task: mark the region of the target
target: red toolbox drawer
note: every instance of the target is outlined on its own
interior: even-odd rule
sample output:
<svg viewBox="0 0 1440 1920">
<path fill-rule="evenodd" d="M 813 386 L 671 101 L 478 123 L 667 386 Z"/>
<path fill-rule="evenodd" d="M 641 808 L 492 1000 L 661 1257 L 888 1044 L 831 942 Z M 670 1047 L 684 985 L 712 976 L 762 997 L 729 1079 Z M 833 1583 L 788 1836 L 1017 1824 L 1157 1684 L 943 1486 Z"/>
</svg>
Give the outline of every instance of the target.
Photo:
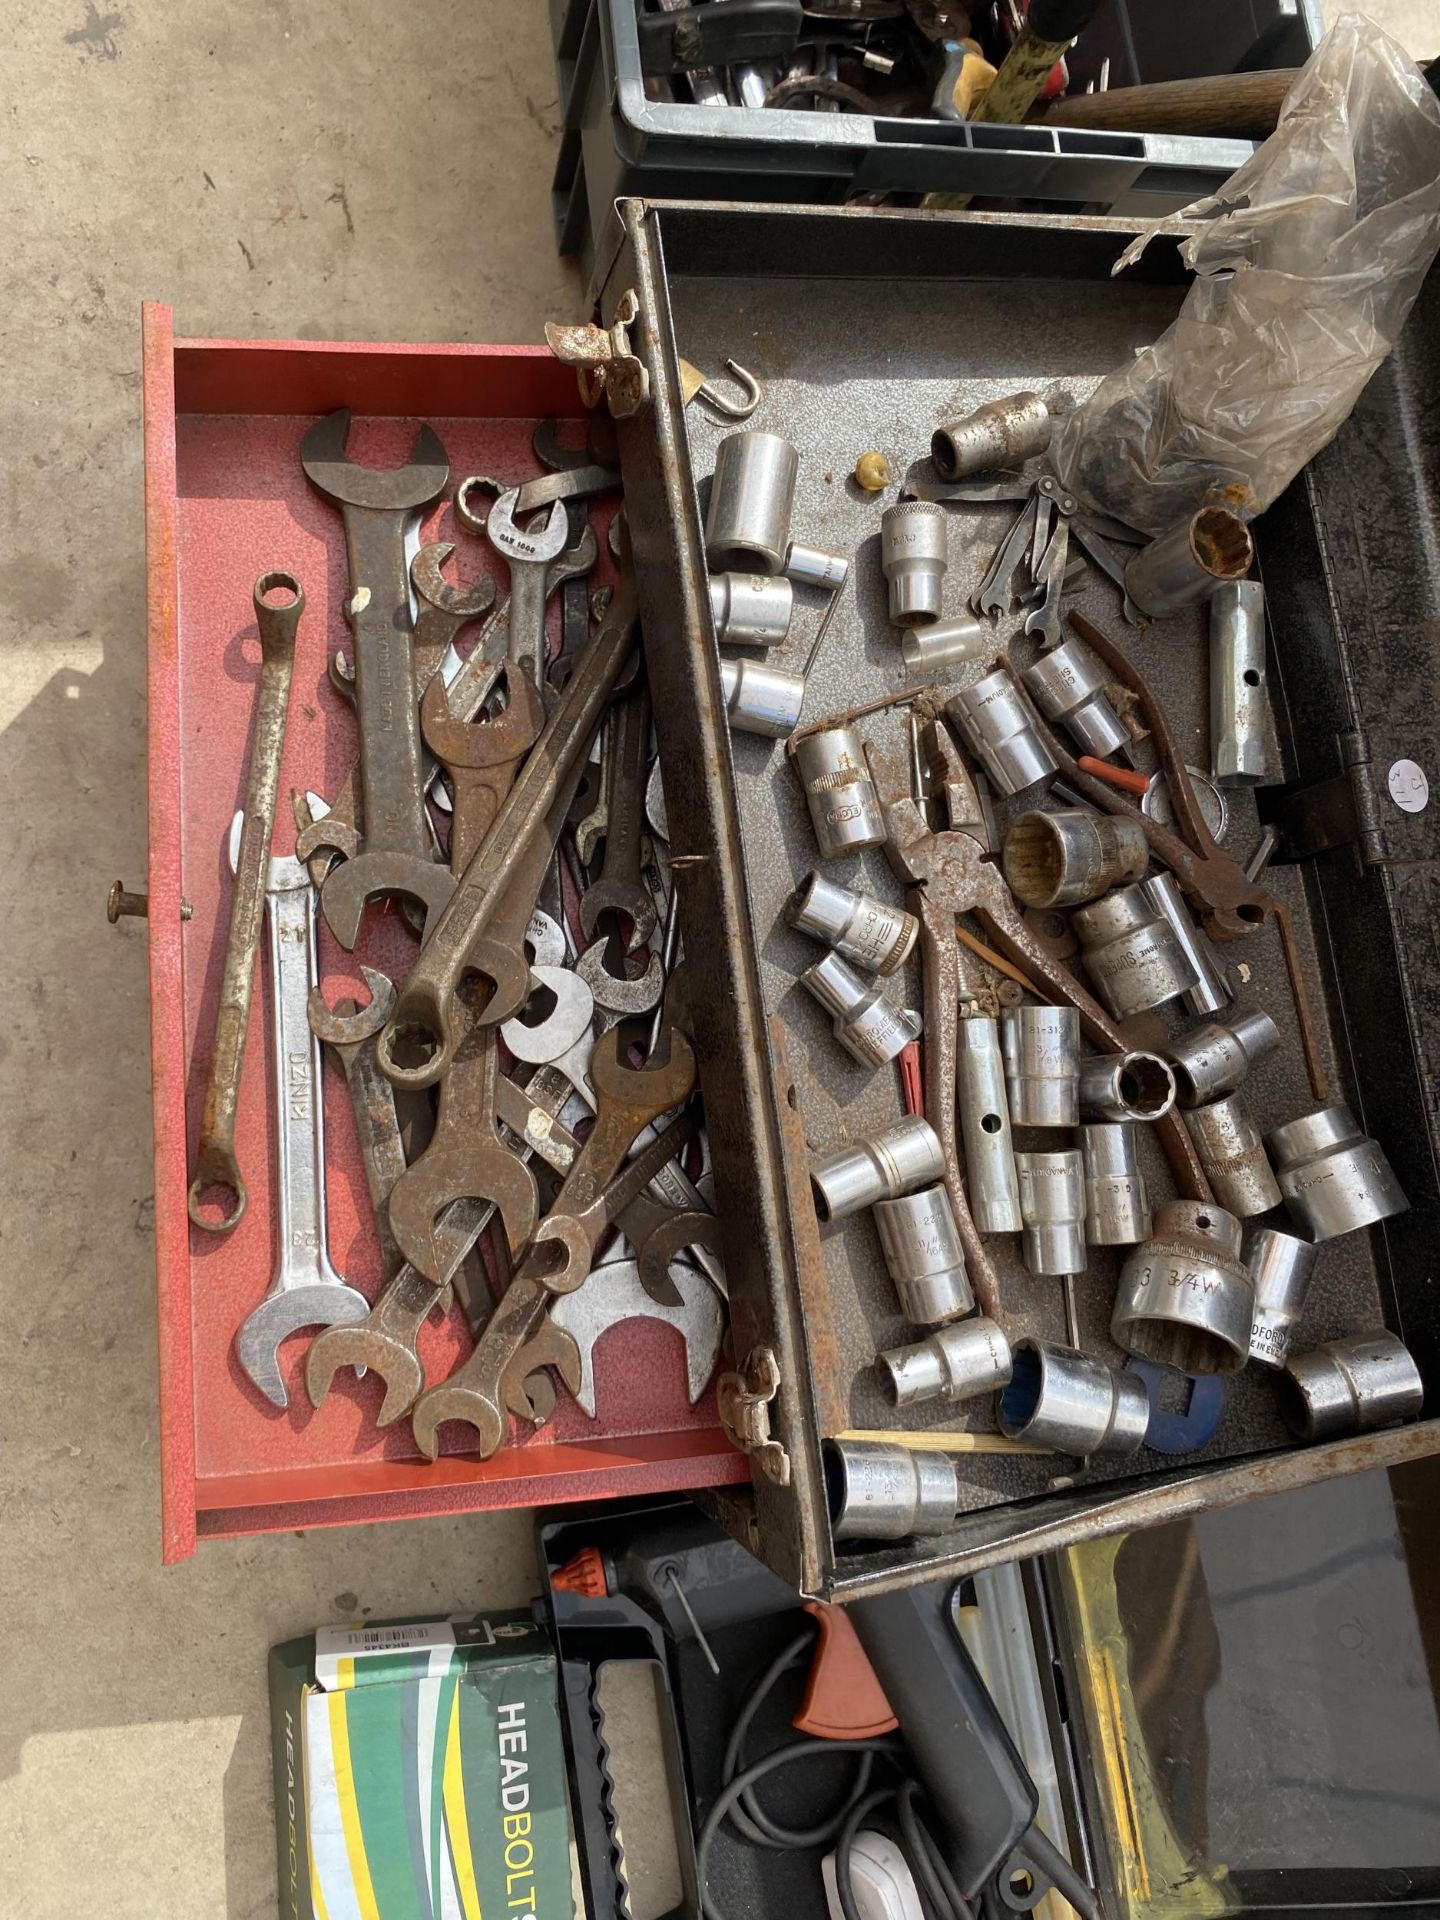
<svg viewBox="0 0 1440 1920">
<path fill-rule="evenodd" d="M 273 851 L 289 850 L 291 788 L 334 792 L 355 754 L 354 718 L 327 678 L 328 651 L 344 639 L 345 552 L 338 514 L 306 485 L 297 446 L 312 417 L 343 405 L 353 409 L 352 451 L 375 465 L 405 458 L 419 419 L 436 428 L 458 478 L 477 470 L 518 478 L 539 471 L 529 443 L 538 418 L 579 416 L 573 376 L 541 348 L 175 340 L 170 309 L 148 304 L 143 316 L 148 599 L 150 959 L 164 1560 L 188 1557 L 199 1538 L 748 1482 L 748 1464 L 723 1438 L 711 1393 L 689 1407 L 679 1339 L 656 1322 L 631 1322 L 608 1337 L 597 1373 L 599 1419 L 591 1423 L 563 1394 L 552 1425 L 488 1461 L 444 1453 L 432 1467 L 416 1453 L 405 1421 L 382 1433 L 373 1425 L 382 1383 L 341 1373 L 318 1414 L 303 1390 L 304 1334 L 281 1350 L 291 1406 L 279 1411 L 252 1389 L 230 1352 L 235 1329 L 268 1288 L 275 1260 L 272 1206 L 274 1120 L 269 1065 L 269 987 L 262 962 L 244 1071 L 237 1144 L 251 1206 L 233 1234 L 212 1237 L 191 1229 L 186 1207 L 188 1146 L 194 1137 L 223 958 L 229 895 L 223 843 L 242 792 L 260 655 L 250 606 L 253 581 L 268 567 L 292 570 L 305 590 Z M 325 1087 L 330 1256 L 343 1277 L 374 1296 L 381 1268 L 345 1085 L 327 1065 Z M 403 972 L 414 945 L 399 922 L 374 921 L 351 957 L 321 929 L 321 979 L 332 1004 L 358 976 L 358 960 Z M 420 1349 L 431 1379 L 447 1371 L 470 1345 L 458 1312 L 427 1324 Z M 433 511 L 422 537 L 457 539 L 457 562 L 470 573 L 504 566 L 453 525 L 448 504 Z"/>
</svg>

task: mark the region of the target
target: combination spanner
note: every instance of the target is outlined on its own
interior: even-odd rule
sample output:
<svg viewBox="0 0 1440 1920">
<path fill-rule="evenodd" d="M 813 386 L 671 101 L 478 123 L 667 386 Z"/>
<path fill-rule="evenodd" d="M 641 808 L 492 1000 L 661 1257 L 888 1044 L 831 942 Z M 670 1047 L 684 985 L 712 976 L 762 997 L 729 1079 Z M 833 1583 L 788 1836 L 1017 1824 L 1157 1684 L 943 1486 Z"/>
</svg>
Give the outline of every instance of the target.
<svg viewBox="0 0 1440 1920">
<path fill-rule="evenodd" d="M 344 614 L 352 632 L 360 744 L 362 835 L 360 851 L 330 872 L 322 889 L 322 908 L 331 931 L 345 949 L 354 948 L 366 902 L 378 896 L 395 895 L 415 901 L 432 922 L 451 895 L 454 883 L 447 869 L 435 862 L 423 799 L 406 532 L 414 515 L 441 497 L 450 473 L 443 447 L 430 428 L 420 427 L 409 464 L 381 471 L 361 467 L 346 457 L 350 410 L 341 409 L 312 424 L 301 442 L 301 464 L 313 487 L 340 507 L 346 535 L 350 583 Z"/>
<path fill-rule="evenodd" d="M 303 591 L 292 575 L 272 570 L 259 577 L 251 595 L 263 656 L 238 855 L 232 863 L 233 881 L 227 943 L 196 1152 L 187 1198 L 191 1223 L 207 1232 L 229 1232 L 241 1221 L 249 1196 L 235 1151 L 235 1131 L 240 1081 L 264 910 L 265 890 L 298 625 L 306 603 Z M 233 1195 L 234 1206 L 217 1219 L 204 1218 L 200 1203 L 207 1192 Z M 286 596 L 283 605 L 270 604 L 275 594 Z"/>
<path fill-rule="evenodd" d="M 618 1030 L 598 1041 L 591 1067 L 600 1102 L 596 1121 L 562 1186 L 555 1207 L 539 1225 L 521 1265 L 468 1361 L 448 1380 L 426 1390 L 412 1412 L 415 1442 L 427 1459 L 437 1457 L 440 1425 L 458 1419 L 473 1425 L 480 1457 L 492 1457 L 506 1438 L 507 1414 L 518 1397 L 522 1414 L 533 1419 L 533 1404 L 524 1393 L 525 1377 L 554 1362 L 573 1389 L 577 1383 L 568 1341 L 545 1338 L 546 1310 L 554 1294 L 583 1284 L 600 1237 L 628 1198 L 641 1190 L 699 1124 L 693 1112 L 683 1116 L 631 1161 L 619 1179 L 614 1178 L 639 1131 L 687 1099 L 694 1085 L 696 1059 L 685 1038 L 671 1029 L 666 1057 L 636 1071 L 621 1064 Z"/>
<path fill-rule="evenodd" d="M 278 1128 L 277 1167 L 278 1265 L 270 1290 L 239 1327 L 234 1344 L 237 1360 L 253 1384 L 274 1406 L 287 1407 L 288 1395 L 277 1357 L 282 1341 L 301 1328 L 357 1322 L 370 1313 L 369 1301 L 334 1270 L 327 1251 L 324 1132 L 320 1045 L 308 1022 L 309 997 L 318 984 L 315 889 L 307 866 L 288 855 L 269 862 L 266 902 L 274 1006 L 273 1057 Z"/>
</svg>

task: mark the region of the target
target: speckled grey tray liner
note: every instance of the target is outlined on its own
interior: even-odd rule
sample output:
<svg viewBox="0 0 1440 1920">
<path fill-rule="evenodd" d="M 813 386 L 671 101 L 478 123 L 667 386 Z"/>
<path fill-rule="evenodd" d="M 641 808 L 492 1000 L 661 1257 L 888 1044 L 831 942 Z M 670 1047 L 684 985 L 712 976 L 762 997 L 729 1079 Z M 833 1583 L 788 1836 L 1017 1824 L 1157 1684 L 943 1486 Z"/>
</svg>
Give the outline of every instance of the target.
<svg viewBox="0 0 1440 1920">
<path fill-rule="evenodd" d="M 927 451 L 934 424 L 1005 393 L 1032 386 L 1061 406 L 1083 397 L 1100 375 L 1164 329 L 1178 304 L 1179 289 L 1120 282 L 970 280 L 895 284 L 881 305 L 869 282 L 680 276 L 669 282 L 678 350 L 707 370 L 734 356 L 762 381 L 766 395 L 750 426 L 786 434 L 801 451 L 792 537 L 853 557 L 850 582 L 810 684 L 805 721 L 893 692 L 906 684 L 879 563 L 879 500 L 861 492 L 850 477 L 857 454 L 871 446 L 885 452 L 897 474 Z M 819 858 L 804 802 L 782 744 L 737 734 L 733 739 L 749 900 L 767 1011 L 783 1016 L 809 1142 L 817 1151 L 882 1126 L 902 1112 L 898 1076 L 889 1068 L 870 1076 L 845 1054 L 796 976 L 820 951 L 783 921 L 786 898 Z M 897 1411 L 885 1405 L 870 1372 L 874 1352 L 908 1338 L 868 1213 L 821 1231 L 852 1427 L 993 1427 L 992 1401 Z M 1208 763 L 1205 618 L 1196 611 L 1140 632 L 1124 625 L 1116 590 L 1092 568 L 1080 593 L 1066 600 L 1111 633 L 1157 685 L 1191 764 Z M 1280 1024 L 1285 1046 L 1254 1075 L 1244 1094 L 1263 1131 L 1312 1108 L 1278 938 L 1272 928 L 1224 951 L 1240 1005 L 1264 1007 Z M 1163 1456 L 1147 1452 L 1115 1465 L 993 1454 L 961 1457 L 962 1508 L 977 1509 L 1043 1493 L 1057 1479 L 1095 1481 L 1161 1468 Z M 1305 1345 L 1382 1320 L 1368 1235 L 1329 1244 L 1319 1259 L 1302 1333 Z M 1214 1459 L 1295 1444 L 1279 1417 L 1273 1375 L 1253 1363 L 1229 1381 L 1225 1415 L 1211 1444 L 1187 1460 Z M 1063 1341 L 1060 1283 L 1032 1278 L 1021 1263 L 1017 1236 L 993 1236 L 989 1243 L 1016 1331 Z M 1016 508 L 953 506 L 945 613 L 959 613 Z M 1078 1290 L 1085 1346 L 1101 1358 L 1123 1359 L 1107 1335 L 1118 1263 L 1113 1250 L 1096 1249 Z M 1294 910 L 1323 1024 L 1325 1017 L 1318 929 L 1296 870 L 1271 869 L 1271 886 Z M 902 892 L 879 849 L 826 867 L 831 876 L 898 902 Z M 702 507 L 718 441 L 730 429 L 693 404 L 686 414 Z M 798 668 L 807 651 L 825 600 L 800 588 L 790 639 L 765 658 Z M 1232 792 L 1226 846 L 1243 861 L 1260 839 L 1253 798 Z M 892 710 L 862 722 L 863 734 L 904 761 L 905 720 Z M 1016 617 L 998 624 L 995 643 L 1025 665 L 1037 651 Z M 1144 1165 L 1154 1203 L 1173 1195 L 1162 1153 L 1143 1139 Z M 917 969 L 888 981 L 886 990 L 904 1005 L 920 1006 Z M 1019 1146 L 1054 1146 L 1069 1138 L 1031 1130 L 1016 1134 Z M 945 677 L 952 689 L 986 670 L 980 662 Z M 1171 1031 L 1194 1023 L 1182 1011 L 1164 1010 Z M 1177 1376 L 1172 1404 L 1184 1405 L 1185 1385 Z"/>
</svg>

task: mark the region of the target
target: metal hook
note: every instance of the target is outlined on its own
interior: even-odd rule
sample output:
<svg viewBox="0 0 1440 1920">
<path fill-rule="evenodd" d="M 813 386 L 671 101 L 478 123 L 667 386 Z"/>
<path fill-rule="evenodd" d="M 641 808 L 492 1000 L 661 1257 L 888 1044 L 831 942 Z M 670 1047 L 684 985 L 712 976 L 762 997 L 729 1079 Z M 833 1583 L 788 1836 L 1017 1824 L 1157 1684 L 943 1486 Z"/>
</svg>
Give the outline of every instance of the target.
<svg viewBox="0 0 1440 1920">
<path fill-rule="evenodd" d="M 760 404 L 763 389 L 753 375 L 733 359 L 727 359 L 724 366 L 746 393 L 744 403 L 736 403 L 717 390 L 708 377 L 683 358 L 679 363 L 684 403 L 688 405 L 691 399 L 700 398 L 724 418 L 740 421 L 750 418 Z"/>
</svg>

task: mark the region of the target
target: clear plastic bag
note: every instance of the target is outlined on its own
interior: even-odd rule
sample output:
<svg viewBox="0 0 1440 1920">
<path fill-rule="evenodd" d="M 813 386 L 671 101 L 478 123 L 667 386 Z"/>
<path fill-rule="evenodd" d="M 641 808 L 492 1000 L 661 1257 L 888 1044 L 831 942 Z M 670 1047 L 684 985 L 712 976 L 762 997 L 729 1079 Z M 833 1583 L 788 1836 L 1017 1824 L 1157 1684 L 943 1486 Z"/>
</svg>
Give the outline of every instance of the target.
<svg viewBox="0 0 1440 1920">
<path fill-rule="evenodd" d="M 1392 348 L 1440 242 L 1440 105 L 1402 49 L 1365 17 L 1351 13 L 1338 20 L 1295 81 L 1275 131 L 1221 189 L 1136 239 L 1117 262 L 1116 272 L 1137 259 L 1155 231 L 1180 224 L 1190 232 L 1181 255 L 1197 274 L 1175 323 L 1126 367 L 1107 376 L 1057 431 L 1052 454 L 1062 483 L 1092 506 L 1155 535 L 1193 511 L 1210 488 L 1220 487 L 1246 516 L 1262 511 L 1342 425 L 1369 377 Z"/>
</svg>

